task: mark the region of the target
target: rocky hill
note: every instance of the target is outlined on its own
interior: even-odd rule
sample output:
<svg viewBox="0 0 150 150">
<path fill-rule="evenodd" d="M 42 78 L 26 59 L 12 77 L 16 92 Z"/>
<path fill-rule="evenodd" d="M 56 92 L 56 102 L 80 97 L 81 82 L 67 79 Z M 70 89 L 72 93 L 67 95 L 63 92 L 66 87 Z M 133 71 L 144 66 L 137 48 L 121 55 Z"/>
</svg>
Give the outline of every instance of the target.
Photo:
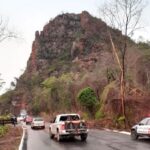
<svg viewBox="0 0 150 150">
<path fill-rule="evenodd" d="M 35 31 L 35 40 L 33 41 L 31 54 L 29 60 L 28 60 L 26 69 L 22 76 L 17 81 L 16 89 L 8 92 L 1 97 L 1 105 L 6 107 L 6 104 L 11 104 L 11 101 L 17 100 L 16 111 L 17 114 L 20 108 L 26 108 L 29 112 L 38 113 L 43 112 L 52 113 L 59 112 L 78 111 L 85 117 L 89 117 L 85 109 L 81 107 L 77 100 L 77 96 L 80 91 L 81 90 L 86 87 L 91 87 L 95 92 L 98 100 L 100 104 L 96 110 L 94 118 L 108 120 L 110 120 L 112 125 L 120 125 L 119 118 L 121 114 L 119 94 L 119 84 L 120 72 L 112 51 L 111 45 L 108 33 L 108 29 L 111 33 L 115 45 L 119 50 L 121 47 L 121 42 L 123 37 L 120 31 L 113 29 L 108 26 L 100 19 L 92 17 L 88 12 L 84 11 L 80 14 L 63 14 L 59 15 L 44 26 L 43 31 Z M 128 37 L 128 51 L 126 59 L 126 68 L 127 66 L 126 75 L 126 107 L 129 124 L 131 124 L 149 113 L 150 107 L 146 104 L 150 102 L 149 96 L 150 80 L 149 81 L 150 73 L 150 54 L 149 49 L 141 49 Z M 139 115 L 135 117 L 138 112 Z"/>
</svg>

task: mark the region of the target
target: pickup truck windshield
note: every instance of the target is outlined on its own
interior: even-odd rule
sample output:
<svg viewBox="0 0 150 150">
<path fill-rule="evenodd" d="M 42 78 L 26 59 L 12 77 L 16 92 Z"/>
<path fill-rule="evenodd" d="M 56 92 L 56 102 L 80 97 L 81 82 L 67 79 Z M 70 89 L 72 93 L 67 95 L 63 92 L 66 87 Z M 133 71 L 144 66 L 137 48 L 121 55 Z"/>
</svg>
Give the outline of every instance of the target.
<svg viewBox="0 0 150 150">
<path fill-rule="evenodd" d="M 66 116 L 62 116 L 60 117 L 60 121 L 70 121 L 79 120 L 80 119 L 78 115 L 70 115 Z"/>
</svg>

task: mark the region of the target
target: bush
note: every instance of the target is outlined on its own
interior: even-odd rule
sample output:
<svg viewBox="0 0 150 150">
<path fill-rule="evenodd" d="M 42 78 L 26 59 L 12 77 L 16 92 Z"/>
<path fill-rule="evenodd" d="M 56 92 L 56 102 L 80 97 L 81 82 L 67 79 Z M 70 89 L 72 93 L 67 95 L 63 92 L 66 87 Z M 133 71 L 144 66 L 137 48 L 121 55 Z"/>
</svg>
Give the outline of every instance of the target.
<svg viewBox="0 0 150 150">
<path fill-rule="evenodd" d="M 118 123 L 121 123 L 125 121 L 125 116 L 120 116 L 117 120 Z"/>
<path fill-rule="evenodd" d="M 56 111 L 58 108 L 60 112 L 61 111 L 66 111 L 71 109 L 71 103 L 72 105 L 71 98 L 71 93 L 69 87 L 70 89 L 70 85 L 72 82 L 73 78 L 73 74 L 71 73 L 65 73 L 58 77 L 53 76 L 48 78 L 42 82 L 43 90 L 41 93 L 41 96 L 39 96 L 42 101 L 41 104 L 45 104 L 44 103 L 48 105 L 48 109 L 46 105 L 45 107 L 46 109 L 52 111 L 50 110 Z M 47 101 L 44 100 L 47 99 Z"/>
<path fill-rule="evenodd" d="M 115 124 L 117 128 L 122 128 L 120 129 L 125 128 L 125 116 L 114 116 L 113 121 L 114 119 L 114 124 Z"/>
<path fill-rule="evenodd" d="M 93 114 L 93 112 L 94 112 L 97 105 L 99 104 L 95 93 L 93 89 L 89 87 L 87 87 L 83 89 L 79 92 L 77 99 L 78 97 L 78 100 L 82 106 L 86 108 L 87 110 Z"/>
<path fill-rule="evenodd" d="M 0 126 L 0 137 L 3 137 L 8 131 L 8 126 Z"/>
<path fill-rule="evenodd" d="M 101 119 L 105 117 L 105 114 L 101 111 L 97 111 L 95 115 L 95 119 L 98 119 L 96 120 Z"/>
<path fill-rule="evenodd" d="M 89 116 L 88 113 L 84 112 L 82 115 L 83 119 L 85 120 L 89 120 Z"/>
<path fill-rule="evenodd" d="M 148 43 L 144 42 L 140 42 L 136 45 L 140 48 L 138 49 L 143 49 L 141 50 L 146 49 L 150 49 L 150 45 L 148 41 Z"/>
</svg>

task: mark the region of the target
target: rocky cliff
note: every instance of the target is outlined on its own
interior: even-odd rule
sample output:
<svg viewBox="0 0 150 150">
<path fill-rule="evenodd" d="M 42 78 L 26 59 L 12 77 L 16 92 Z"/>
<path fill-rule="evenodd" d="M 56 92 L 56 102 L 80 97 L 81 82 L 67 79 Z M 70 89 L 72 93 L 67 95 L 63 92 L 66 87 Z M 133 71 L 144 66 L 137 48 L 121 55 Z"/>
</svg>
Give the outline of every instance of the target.
<svg viewBox="0 0 150 150">
<path fill-rule="evenodd" d="M 76 111 L 80 111 L 80 107 L 77 101 L 77 95 L 82 88 L 89 86 L 93 88 L 99 101 L 104 104 L 105 108 L 101 109 L 98 116 L 102 117 L 110 115 L 112 119 L 117 118 L 120 114 L 119 83 L 120 75 L 120 71 L 113 54 L 109 37 L 108 30 L 110 31 L 114 42 L 117 49 L 121 49 L 121 42 L 123 37 L 120 31 L 113 29 L 108 26 L 100 19 L 92 17 L 88 12 L 84 11 L 80 14 L 62 14 L 51 20 L 44 27 L 42 31 L 35 31 L 35 40 L 33 41 L 31 54 L 27 64 L 26 70 L 18 80 L 15 90 L 10 93 L 8 97 L 10 97 L 10 104 L 12 100 L 17 100 L 19 107 L 17 111 L 18 111 L 20 107 L 25 107 L 30 112 L 38 113 L 42 111 L 47 112 L 54 112 L 56 111 L 65 112 L 73 110 Z M 149 87 L 149 72 L 150 74 L 149 65 L 149 53 L 142 52 L 134 42 L 128 37 L 128 51 L 126 59 L 126 104 L 130 116 L 129 119 L 133 121 L 137 120 L 148 113 L 149 107 L 144 105 L 149 101 L 148 95 L 149 91 L 147 87 Z M 137 110 L 140 112 L 140 116 L 133 119 L 133 113 L 137 113 Z M 138 109 L 134 108 L 134 104 L 137 104 Z"/>
<path fill-rule="evenodd" d="M 105 49 L 105 51 L 110 51 L 110 47 L 109 40 L 107 33 L 107 26 L 105 23 L 98 19 L 93 17 L 87 12 L 82 12 L 82 13 L 78 15 L 74 14 L 63 14 L 58 16 L 54 19 L 50 21 L 49 22 L 48 24 L 44 26 L 43 31 L 39 32 L 40 31 L 36 31 L 35 35 L 35 39 L 32 46 L 32 52 L 27 65 L 27 70 L 26 68 L 27 73 L 43 72 L 47 73 L 48 76 L 52 74 L 53 72 L 54 71 L 59 71 L 57 70 L 49 71 L 48 70 L 52 64 L 56 61 L 63 61 L 63 60 L 71 62 L 84 57 L 92 53 L 97 53 Z M 115 33 L 117 38 L 117 34 L 121 34 L 117 30 Z M 97 61 L 94 57 L 92 61 Z"/>
</svg>

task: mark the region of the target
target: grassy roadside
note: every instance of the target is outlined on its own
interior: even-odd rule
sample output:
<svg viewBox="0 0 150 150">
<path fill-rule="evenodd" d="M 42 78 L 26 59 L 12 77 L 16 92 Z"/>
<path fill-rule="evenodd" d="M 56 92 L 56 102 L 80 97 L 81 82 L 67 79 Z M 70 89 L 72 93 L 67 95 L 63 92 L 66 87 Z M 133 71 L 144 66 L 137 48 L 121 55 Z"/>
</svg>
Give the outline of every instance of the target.
<svg viewBox="0 0 150 150">
<path fill-rule="evenodd" d="M 9 130 L 9 126 L 0 126 L 0 137 L 6 136 L 5 135 Z"/>
<path fill-rule="evenodd" d="M 18 150 L 18 149 L 22 135 L 22 128 L 19 126 L 13 127 L 15 126 L 9 125 L 5 125 L 7 126 L 0 126 L 0 150 Z"/>
</svg>

